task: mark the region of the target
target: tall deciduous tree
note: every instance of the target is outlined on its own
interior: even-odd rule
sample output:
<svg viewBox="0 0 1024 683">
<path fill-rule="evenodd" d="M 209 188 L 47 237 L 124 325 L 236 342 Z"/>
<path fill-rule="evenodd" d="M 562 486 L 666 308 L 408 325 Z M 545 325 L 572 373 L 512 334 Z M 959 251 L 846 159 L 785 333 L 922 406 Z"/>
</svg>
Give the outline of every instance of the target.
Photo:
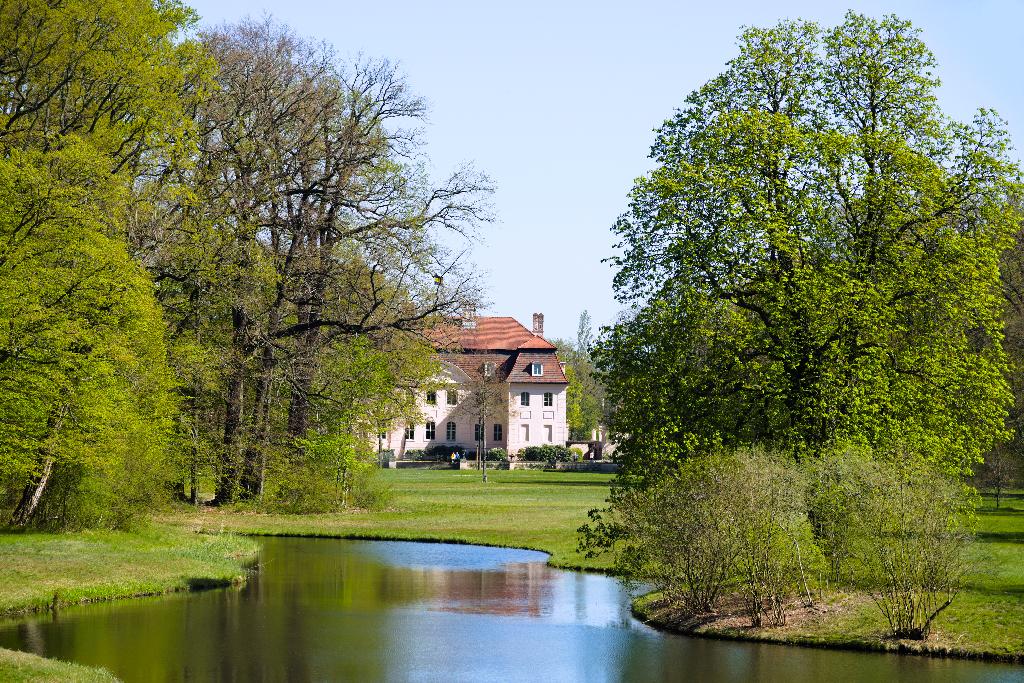
<svg viewBox="0 0 1024 683">
<path fill-rule="evenodd" d="M 724 72 L 690 95 L 683 108 L 661 127 L 651 153 L 657 168 L 636 182 L 629 209 L 615 226 L 621 240 L 614 287 L 629 313 L 609 334 L 598 354 L 617 413 L 621 456 L 638 470 L 658 471 L 658 459 L 670 462 L 718 443 L 765 442 L 791 450 L 797 457 L 838 441 L 887 449 L 900 445 L 921 451 L 952 472 L 966 472 L 1004 431 L 1003 421 L 1010 397 L 1005 380 L 998 265 L 1020 216 L 1014 202 L 1018 169 L 1008 158 L 1005 126 L 992 111 L 981 110 L 969 124 L 949 120 L 936 105 L 935 59 L 910 23 L 891 16 L 878 20 L 850 12 L 834 29 L 799 20 L 743 32 L 738 53 Z"/>
<path fill-rule="evenodd" d="M 487 215 L 482 200 L 488 189 L 485 178 L 465 168 L 435 186 L 424 173 L 417 127 L 425 108 L 389 63 L 374 61 L 341 62 L 329 47 L 301 39 L 285 27 L 269 20 L 222 27 L 201 35 L 202 42 L 219 67 L 217 92 L 195 112 L 200 125 L 199 152 L 194 164 L 169 175 L 168 184 L 182 189 L 157 204 L 165 211 L 140 227 L 141 240 L 152 245 L 149 261 L 161 286 L 160 297 L 175 314 L 182 337 L 214 339 L 221 373 L 216 393 L 223 406 L 217 501 L 261 495 L 268 449 L 300 443 L 311 430 L 320 431 L 317 387 L 327 377 L 325 364 L 334 347 L 358 336 L 386 348 L 396 334 L 416 335 L 437 317 L 461 311 L 475 295 L 473 280 L 436 240 L 438 230 L 467 234 Z"/>
<path fill-rule="evenodd" d="M 173 157 L 191 127 L 185 111 L 204 83 L 206 64 L 194 43 L 179 40 L 193 15 L 180 4 L 129 0 L 39 2 L 20 0 L 0 5 L 0 245 L 0 488 L 14 508 L 14 524 L 121 524 L 157 497 L 162 486 L 173 407 L 160 315 L 148 276 L 135 262 L 124 239 L 129 208 L 139 180 Z"/>
</svg>

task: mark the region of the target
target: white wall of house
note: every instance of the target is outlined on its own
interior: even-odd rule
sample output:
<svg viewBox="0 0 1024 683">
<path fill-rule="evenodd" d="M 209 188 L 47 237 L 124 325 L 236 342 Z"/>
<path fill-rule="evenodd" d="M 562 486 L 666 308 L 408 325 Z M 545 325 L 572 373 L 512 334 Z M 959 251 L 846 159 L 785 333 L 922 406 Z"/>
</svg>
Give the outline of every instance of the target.
<svg viewBox="0 0 1024 683">
<path fill-rule="evenodd" d="M 508 449 L 510 453 L 516 453 L 524 447 L 549 444 L 564 445 L 568 437 L 568 431 L 566 423 L 566 386 L 538 383 L 511 383 L 510 388 L 510 403 Z M 547 392 L 551 394 L 552 406 L 544 406 L 544 396 Z M 529 394 L 529 406 L 522 405 L 521 396 L 523 392 Z"/>
<path fill-rule="evenodd" d="M 513 454 L 526 447 L 548 444 L 564 445 L 568 437 L 566 421 L 566 386 L 536 383 L 511 383 L 509 387 L 509 414 L 490 418 L 485 426 L 487 448 L 501 447 Z M 448 445 L 475 450 L 475 416 L 462 407 L 466 393 L 461 391 L 455 406 L 448 403 L 448 389 L 439 389 L 436 393 L 436 403 L 427 403 L 425 391 L 419 395 L 421 418 L 412 428 L 412 438 L 407 438 L 405 426 L 398 426 L 385 436 L 384 449 L 393 449 L 400 459 L 409 450 L 422 450 L 433 446 Z M 530 397 L 530 406 L 521 405 L 521 392 L 527 392 Z M 494 424 L 501 425 L 501 440 L 494 440 Z M 448 422 L 455 423 L 455 439 L 449 439 Z M 434 425 L 434 438 L 427 438 L 427 422 Z M 544 393 L 551 393 L 552 406 L 544 406 Z"/>
</svg>

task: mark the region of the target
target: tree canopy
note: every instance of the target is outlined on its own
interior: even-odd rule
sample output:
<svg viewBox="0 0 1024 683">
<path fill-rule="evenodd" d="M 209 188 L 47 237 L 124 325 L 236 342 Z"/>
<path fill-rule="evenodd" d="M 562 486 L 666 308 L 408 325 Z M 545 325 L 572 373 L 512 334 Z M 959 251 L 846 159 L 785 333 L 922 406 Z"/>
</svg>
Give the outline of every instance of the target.
<svg viewBox="0 0 1024 683">
<path fill-rule="evenodd" d="M 1005 378 L 999 260 L 1019 223 L 1017 168 L 1008 156 L 1009 142 L 1003 121 L 984 108 L 968 123 L 951 120 L 937 107 L 935 59 L 910 23 L 890 15 L 878 20 L 851 12 L 840 25 L 828 28 L 800 20 L 745 30 L 725 71 L 688 96 L 682 108 L 660 127 L 651 154 L 656 168 L 635 182 L 629 208 L 614 227 L 620 238 L 615 289 L 627 312 L 609 332 L 596 354 L 617 413 L 613 424 L 622 442 L 618 453 L 638 472 L 656 473 L 665 465 L 720 445 L 764 443 L 801 457 L 836 444 L 858 444 L 892 452 L 907 450 L 923 454 L 952 472 L 967 472 L 993 442 L 1005 436 L 1004 418 L 1011 399 Z"/>
<path fill-rule="evenodd" d="M 348 502 L 353 474 L 371 457 L 369 434 L 415 416 L 412 386 L 436 373 L 431 348 L 420 334 L 439 317 L 460 312 L 477 298 L 476 280 L 452 242 L 438 239 L 441 230 L 468 239 L 488 216 L 488 180 L 467 165 L 438 182 L 430 177 L 418 130 L 426 107 L 387 60 L 343 60 L 326 44 L 303 39 L 276 21 L 247 21 L 195 33 L 195 14 L 180 2 L 159 0 L 18 0 L 0 5 L 0 264 L 0 505 L 17 525 L 123 524 L 173 490 L 196 501 L 201 479 L 214 480 L 218 503 L 247 498 L 292 509 L 335 507 Z"/>
</svg>

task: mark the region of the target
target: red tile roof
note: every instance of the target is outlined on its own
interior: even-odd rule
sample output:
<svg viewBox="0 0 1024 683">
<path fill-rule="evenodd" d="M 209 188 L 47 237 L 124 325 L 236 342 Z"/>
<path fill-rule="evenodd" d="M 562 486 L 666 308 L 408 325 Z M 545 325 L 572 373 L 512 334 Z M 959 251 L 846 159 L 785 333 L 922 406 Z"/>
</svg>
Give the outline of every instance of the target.
<svg viewBox="0 0 1024 683">
<path fill-rule="evenodd" d="M 555 346 L 540 336 L 535 335 L 512 317 L 496 317 L 476 317 L 474 327 L 452 326 L 439 329 L 433 335 L 436 343 L 440 346 L 456 346 L 468 351 L 514 351 L 518 349 L 543 350 L 556 350 Z"/>
<path fill-rule="evenodd" d="M 540 383 L 552 383 L 567 384 L 568 382 L 558 358 L 554 352 L 519 352 L 516 356 L 506 378 L 507 382 Z M 542 363 L 543 374 L 539 376 L 532 376 L 529 372 L 529 365 L 534 362 Z"/>
<path fill-rule="evenodd" d="M 479 378 L 482 374 L 484 363 L 489 362 L 494 363 L 498 377 L 504 382 L 511 369 L 514 354 L 510 353 L 441 353 L 437 355 L 441 361 L 454 365 L 473 378 Z"/>
<path fill-rule="evenodd" d="M 454 324 L 435 329 L 431 334 L 441 360 L 457 367 L 471 377 L 480 377 L 485 362 L 494 362 L 498 378 L 506 382 L 568 384 L 556 353 L 556 346 L 540 336 L 535 335 L 512 317 L 477 317 L 473 328 Z M 529 374 L 529 364 L 533 362 L 543 363 L 543 375 L 535 377 Z"/>
</svg>

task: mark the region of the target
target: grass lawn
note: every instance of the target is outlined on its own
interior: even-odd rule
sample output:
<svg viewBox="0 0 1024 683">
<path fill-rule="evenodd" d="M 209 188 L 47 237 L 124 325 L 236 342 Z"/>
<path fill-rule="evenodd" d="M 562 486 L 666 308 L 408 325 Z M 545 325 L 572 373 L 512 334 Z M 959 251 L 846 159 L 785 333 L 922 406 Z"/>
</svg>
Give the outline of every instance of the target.
<svg viewBox="0 0 1024 683">
<path fill-rule="evenodd" d="M 528 548 L 550 552 L 552 566 L 605 570 L 612 561 L 607 557 L 589 560 L 576 552 L 576 529 L 587 520 L 586 511 L 604 505 L 612 475 L 591 473 L 489 470 L 489 483 L 482 483 L 479 471 L 470 470 L 381 470 L 381 475 L 395 494 L 385 510 L 312 515 L 260 514 L 214 509 L 186 509 L 159 517 L 159 521 L 195 531 L 231 531 L 247 534 L 278 535 L 306 535 L 380 539 L 439 540 Z"/>
<path fill-rule="evenodd" d="M 43 683 L 51 682 L 58 683 L 104 683 L 118 681 L 115 677 L 105 669 L 89 667 L 41 657 L 27 653 L 13 651 L 0 648 L 0 683 L 20 683 L 24 682 Z"/>
<path fill-rule="evenodd" d="M 244 564 L 255 557 L 258 544 L 251 539 L 230 535 L 198 535 L 174 528 L 149 527 L 135 532 L 90 531 L 60 534 L 21 532 L 0 532 L 0 615 L 50 608 L 56 599 L 59 605 L 167 592 L 205 586 L 220 585 L 241 581 L 245 573 Z"/>
</svg>

